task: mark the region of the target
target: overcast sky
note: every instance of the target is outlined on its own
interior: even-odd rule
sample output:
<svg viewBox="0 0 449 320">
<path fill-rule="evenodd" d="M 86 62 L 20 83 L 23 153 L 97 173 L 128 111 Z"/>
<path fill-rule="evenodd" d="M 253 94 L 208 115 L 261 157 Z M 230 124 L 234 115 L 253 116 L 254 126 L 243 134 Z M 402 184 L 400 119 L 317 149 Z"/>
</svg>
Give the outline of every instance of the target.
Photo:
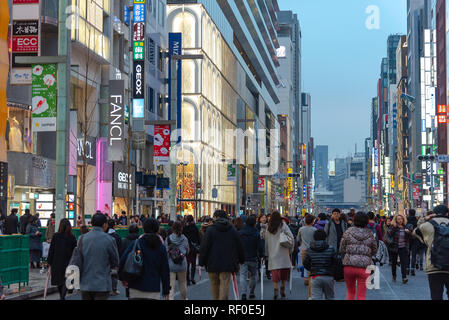
<svg viewBox="0 0 449 320">
<path fill-rule="evenodd" d="M 310 92 L 312 100 L 312 134 L 315 139 L 315 145 L 329 145 L 329 160 L 338 156 L 342 157 L 354 152 L 356 142 L 358 151 L 364 151 L 364 139 L 370 136 L 370 107 L 372 99 L 377 95 L 377 83 L 380 73 L 381 59 L 386 56 L 387 37 L 391 34 L 406 34 L 407 26 L 406 0 L 346 0 L 342 1 L 328 0 L 277 0 L 281 10 L 290 10 L 298 14 L 302 32 L 302 92 Z M 369 6 L 377 6 L 379 10 L 379 29 L 368 29 L 365 25 L 371 14 L 365 12 Z"/>
</svg>

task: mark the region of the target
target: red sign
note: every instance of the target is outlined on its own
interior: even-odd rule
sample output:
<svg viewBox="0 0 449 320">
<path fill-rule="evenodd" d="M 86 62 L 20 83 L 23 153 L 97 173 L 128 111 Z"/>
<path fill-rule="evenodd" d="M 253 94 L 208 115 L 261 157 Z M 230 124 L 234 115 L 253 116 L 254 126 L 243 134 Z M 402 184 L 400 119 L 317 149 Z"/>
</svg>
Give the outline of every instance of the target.
<svg viewBox="0 0 449 320">
<path fill-rule="evenodd" d="M 170 145 L 170 125 L 154 125 L 154 150 L 153 148 L 154 155 L 154 160 L 157 165 L 169 164 L 170 152 L 169 153 Z"/>
<path fill-rule="evenodd" d="M 15 52 L 38 52 L 39 48 L 39 37 L 37 36 L 14 36 L 12 40 L 12 51 Z"/>
<path fill-rule="evenodd" d="M 446 123 L 447 121 L 447 116 L 445 115 L 438 115 L 438 122 L 439 124 Z"/>
<path fill-rule="evenodd" d="M 447 106 L 445 105 L 438 105 L 438 114 L 446 114 L 447 112 Z"/>
<path fill-rule="evenodd" d="M 38 4 L 39 2 L 39 0 L 13 0 L 13 4 Z"/>
<path fill-rule="evenodd" d="M 413 187 L 413 198 L 414 200 L 418 200 L 419 198 L 420 193 L 419 186 L 420 185 L 414 184 Z"/>
<path fill-rule="evenodd" d="M 133 37 L 133 41 L 144 41 L 145 39 L 145 23 L 143 22 L 137 22 L 139 23 L 134 23 L 134 30 Z"/>
<path fill-rule="evenodd" d="M 259 192 L 264 191 L 265 191 L 265 178 L 263 177 L 259 177 L 258 180 L 258 190 Z"/>
</svg>

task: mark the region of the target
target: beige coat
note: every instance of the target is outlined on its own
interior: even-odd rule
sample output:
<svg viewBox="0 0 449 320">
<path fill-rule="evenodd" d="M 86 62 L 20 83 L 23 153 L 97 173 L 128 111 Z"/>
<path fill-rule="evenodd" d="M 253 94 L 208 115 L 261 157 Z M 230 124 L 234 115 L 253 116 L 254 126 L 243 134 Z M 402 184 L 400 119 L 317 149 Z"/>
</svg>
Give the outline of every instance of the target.
<svg viewBox="0 0 449 320">
<path fill-rule="evenodd" d="M 292 251 L 280 245 L 280 240 L 281 230 L 283 230 L 287 233 L 294 239 L 294 237 L 289 228 L 283 221 L 282 223 L 282 227 L 278 228 L 276 234 L 272 234 L 267 230 L 265 234 L 265 253 L 268 258 L 268 270 L 289 269 L 292 267 L 291 261 L 291 253 Z"/>
<path fill-rule="evenodd" d="M 413 233 L 417 238 L 427 246 L 426 261 L 426 274 L 443 273 L 449 273 L 449 271 L 442 271 L 436 268 L 431 262 L 431 249 L 433 244 L 435 231 L 433 225 L 427 221 L 423 217 L 418 220 L 418 226 Z M 432 218 L 439 224 L 443 222 L 447 222 L 449 220 L 441 217 Z M 422 232 L 423 238 L 420 235 L 416 233 L 418 229 Z"/>
</svg>

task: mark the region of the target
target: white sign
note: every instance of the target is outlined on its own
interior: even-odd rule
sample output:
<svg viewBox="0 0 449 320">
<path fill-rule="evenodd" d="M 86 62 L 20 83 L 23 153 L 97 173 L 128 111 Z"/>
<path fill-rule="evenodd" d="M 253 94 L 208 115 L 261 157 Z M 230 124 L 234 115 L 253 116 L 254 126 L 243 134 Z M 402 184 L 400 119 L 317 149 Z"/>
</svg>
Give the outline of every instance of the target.
<svg viewBox="0 0 449 320">
<path fill-rule="evenodd" d="M 10 83 L 13 85 L 31 85 L 32 83 L 32 72 L 31 68 L 12 68 L 11 70 L 10 79 Z"/>
</svg>

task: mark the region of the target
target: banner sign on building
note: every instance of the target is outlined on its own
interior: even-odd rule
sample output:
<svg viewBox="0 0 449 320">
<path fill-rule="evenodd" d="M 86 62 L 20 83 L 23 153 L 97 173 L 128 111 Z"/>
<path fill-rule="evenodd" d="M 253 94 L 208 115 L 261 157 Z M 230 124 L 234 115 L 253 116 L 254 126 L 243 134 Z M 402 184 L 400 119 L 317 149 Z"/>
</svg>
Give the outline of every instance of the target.
<svg viewBox="0 0 449 320">
<path fill-rule="evenodd" d="M 290 197 L 290 193 L 292 193 L 293 189 L 293 177 L 291 176 L 293 173 L 293 168 L 289 168 L 288 171 L 289 176 L 288 179 L 288 192 Z"/>
<path fill-rule="evenodd" d="M 145 23 L 143 22 L 137 22 L 139 23 L 134 23 L 134 30 L 133 37 L 133 41 L 144 41 L 145 37 Z"/>
<path fill-rule="evenodd" d="M 133 8 L 133 15 L 134 23 L 143 22 L 145 22 L 145 3 L 136 3 L 135 1 Z"/>
<path fill-rule="evenodd" d="M 108 161 L 123 161 L 123 150 L 125 134 L 124 103 L 124 96 L 125 92 L 124 85 L 124 80 L 109 80 L 109 108 L 108 112 L 109 116 L 108 149 Z"/>
<path fill-rule="evenodd" d="M 155 165 L 165 165 L 170 163 L 170 151 L 169 153 L 170 147 L 170 125 L 154 125 L 154 146 L 153 153 L 154 161 Z"/>
<path fill-rule="evenodd" d="M 130 198 L 135 198 L 135 166 L 129 166 L 129 170 L 125 164 L 114 162 L 113 175 L 113 197 L 117 197 L 126 198 L 128 197 L 128 188 L 129 190 L 129 194 Z"/>
<path fill-rule="evenodd" d="M 83 147 L 83 140 L 85 140 L 81 137 L 77 139 L 77 158 L 78 162 L 82 162 L 83 160 L 83 154 L 85 155 L 86 159 L 86 163 L 89 165 L 96 166 L 96 150 L 97 146 L 96 139 L 95 137 L 87 136 Z"/>
<path fill-rule="evenodd" d="M 57 101 L 57 64 L 43 64 L 41 65 L 32 65 L 32 106 L 33 128 L 33 132 L 41 132 L 56 131 Z"/>
<path fill-rule="evenodd" d="M 13 85 L 18 85 L 22 84 L 27 85 L 32 85 L 31 66 L 29 65 L 23 65 L 15 63 L 15 58 L 19 56 L 35 56 L 40 55 L 40 36 L 41 30 L 39 18 L 40 16 L 40 5 L 39 0 L 13 0 L 12 11 L 12 29 L 10 41 L 11 63 L 11 72 L 10 83 Z"/>
<path fill-rule="evenodd" d="M 419 199 L 420 191 L 419 186 L 418 184 L 414 184 L 413 187 L 413 198 L 414 200 L 418 200 Z"/>
<path fill-rule="evenodd" d="M 7 200 L 8 194 L 8 163 L 4 162 L 0 162 L 0 200 L 4 200 L 3 201 Z"/>
<path fill-rule="evenodd" d="M 172 85 L 171 76 L 171 60 L 173 55 L 182 55 L 182 33 L 169 33 L 169 86 L 168 95 L 169 93 L 168 112 L 169 118 L 171 121 L 171 107 L 172 109 L 171 102 Z M 182 60 L 178 60 L 177 63 L 177 98 L 176 96 L 177 105 L 172 107 L 176 107 L 177 111 L 177 119 L 178 138 L 177 142 L 179 143 L 181 140 L 181 135 L 182 113 Z"/>
<path fill-rule="evenodd" d="M 258 191 L 261 192 L 265 191 L 265 178 L 263 177 L 258 177 Z"/>
<path fill-rule="evenodd" d="M 134 61 L 133 64 L 133 99 L 144 99 L 145 95 L 145 84 L 144 75 L 145 73 L 144 68 L 145 62 L 143 61 Z"/>
<path fill-rule="evenodd" d="M 236 164 L 228 164 L 227 169 L 227 181 L 236 181 Z"/>
</svg>

